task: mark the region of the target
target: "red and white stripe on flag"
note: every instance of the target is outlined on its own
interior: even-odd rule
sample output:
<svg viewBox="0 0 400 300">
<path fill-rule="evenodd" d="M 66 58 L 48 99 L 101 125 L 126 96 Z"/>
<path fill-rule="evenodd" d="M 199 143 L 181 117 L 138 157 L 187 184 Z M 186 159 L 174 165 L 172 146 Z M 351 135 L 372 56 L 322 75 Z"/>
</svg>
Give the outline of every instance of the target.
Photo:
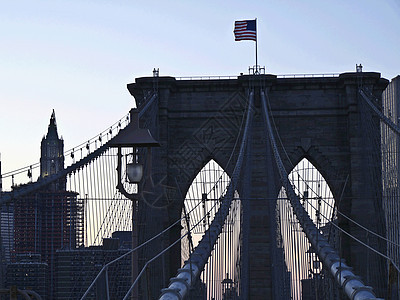
<svg viewBox="0 0 400 300">
<path fill-rule="evenodd" d="M 247 40 L 251 40 L 255 41 L 257 40 L 256 29 L 256 20 L 244 20 L 242 21 L 235 21 L 234 36 L 235 34 L 235 41 Z"/>
</svg>

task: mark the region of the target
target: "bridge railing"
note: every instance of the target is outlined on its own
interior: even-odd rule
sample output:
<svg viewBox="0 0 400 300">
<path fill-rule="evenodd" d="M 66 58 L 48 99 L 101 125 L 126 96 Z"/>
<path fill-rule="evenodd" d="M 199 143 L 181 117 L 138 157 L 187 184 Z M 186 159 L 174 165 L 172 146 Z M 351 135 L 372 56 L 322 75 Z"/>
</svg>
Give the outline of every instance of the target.
<svg viewBox="0 0 400 300">
<path fill-rule="evenodd" d="M 275 76 L 278 78 L 317 78 L 324 77 L 322 78 L 329 77 L 339 77 L 341 73 L 317 73 L 313 74 L 279 74 Z M 234 75 L 218 76 L 192 76 L 174 77 L 178 80 L 217 80 L 232 79 L 236 79 L 240 76 L 244 74 L 242 72 L 240 75 L 232 76 Z"/>
<path fill-rule="evenodd" d="M 285 74 L 277 75 L 277 78 L 308 78 L 333 77 L 339 77 L 340 73 L 328 73 L 324 74 L 320 73 L 321 74 L 316 73 L 318 74 Z"/>
<path fill-rule="evenodd" d="M 178 80 L 215 80 L 232 79 L 236 79 L 239 77 L 237 76 L 186 76 L 182 77 L 174 77 Z"/>
</svg>

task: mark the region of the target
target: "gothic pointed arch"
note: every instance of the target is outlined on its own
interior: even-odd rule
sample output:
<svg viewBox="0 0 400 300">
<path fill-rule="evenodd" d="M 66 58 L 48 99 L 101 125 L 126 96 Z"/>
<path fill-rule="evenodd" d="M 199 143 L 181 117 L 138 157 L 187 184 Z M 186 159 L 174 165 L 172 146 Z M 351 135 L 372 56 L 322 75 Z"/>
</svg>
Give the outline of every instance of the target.
<svg viewBox="0 0 400 300">
<path fill-rule="evenodd" d="M 292 299 L 300 299 L 305 288 L 307 293 L 307 284 L 313 282 L 316 288 L 312 290 L 312 295 L 318 298 L 330 283 L 331 278 L 323 273 L 322 264 L 314 250 L 307 242 L 306 236 L 287 198 L 286 191 L 282 188 L 278 196 L 277 207 L 277 217 L 278 223 L 277 230 L 278 240 L 282 241 L 281 246 L 283 250 L 286 265 L 291 277 L 291 291 Z M 323 176 L 318 170 L 307 158 L 303 157 L 292 170 L 288 176 L 290 181 L 304 208 L 315 225 L 330 243 L 332 245 L 336 245 L 338 236 L 337 232 L 331 222 L 337 223 L 335 211 L 335 200 L 330 188 Z"/>
<path fill-rule="evenodd" d="M 327 183 L 335 199 L 339 199 L 345 188 L 346 179 L 349 174 L 346 174 L 338 168 L 335 162 L 330 159 L 319 150 L 318 147 L 309 145 L 301 145 L 295 148 L 295 150 L 287 154 L 290 160 L 289 162 L 287 158 L 285 161 L 285 165 L 286 169 L 289 173 L 294 170 L 297 165 L 304 159 L 307 159 L 323 177 Z"/>
<path fill-rule="evenodd" d="M 242 212 L 239 194 L 236 191 L 233 199 L 222 198 L 226 193 L 231 179 L 225 170 L 213 159 L 210 159 L 197 174 L 186 194 L 182 211 L 182 234 L 185 238 L 181 239 L 181 248 L 182 264 L 189 259 L 191 253 L 210 228 L 215 216 L 223 201 L 231 201 L 230 210 L 219 234 L 218 241 L 213 248 L 209 259 L 207 263 L 209 270 L 214 270 L 218 266 L 221 270 L 210 277 L 210 273 L 202 272 L 200 276 L 202 285 L 204 290 L 217 295 L 221 295 L 227 292 L 224 283 L 228 281 L 232 283 L 230 294 L 237 294 L 238 292 L 236 283 L 239 281 L 240 268 L 238 267 L 240 248 L 241 224 L 241 216 Z M 224 264 L 218 263 L 211 257 L 224 257 Z M 210 230 L 215 230 L 215 226 Z"/>
<path fill-rule="evenodd" d="M 186 231 L 190 228 L 193 228 L 193 235 L 204 234 L 213 218 L 220 205 L 220 199 L 225 193 L 230 181 L 230 177 L 218 163 L 214 159 L 210 159 L 197 174 L 193 180 L 185 195 L 182 210 L 182 216 L 188 215 L 186 216 L 188 217 L 181 222 Z M 196 239 L 196 242 L 198 242 L 199 235 Z"/>
</svg>

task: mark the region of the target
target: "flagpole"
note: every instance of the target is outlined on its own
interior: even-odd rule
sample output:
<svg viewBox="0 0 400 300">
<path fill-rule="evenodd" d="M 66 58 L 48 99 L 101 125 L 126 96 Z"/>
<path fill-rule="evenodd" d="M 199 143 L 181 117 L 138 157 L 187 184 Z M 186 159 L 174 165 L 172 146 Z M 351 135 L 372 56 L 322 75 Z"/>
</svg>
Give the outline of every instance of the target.
<svg viewBox="0 0 400 300">
<path fill-rule="evenodd" d="M 255 68 L 256 66 L 255 72 L 258 73 L 258 63 L 257 50 L 258 46 L 257 48 L 257 18 L 255 18 L 256 28 L 256 41 L 255 45 L 256 51 L 256 57 L 255 55 L 256 60 L 256 64 Z"/>
</svg>

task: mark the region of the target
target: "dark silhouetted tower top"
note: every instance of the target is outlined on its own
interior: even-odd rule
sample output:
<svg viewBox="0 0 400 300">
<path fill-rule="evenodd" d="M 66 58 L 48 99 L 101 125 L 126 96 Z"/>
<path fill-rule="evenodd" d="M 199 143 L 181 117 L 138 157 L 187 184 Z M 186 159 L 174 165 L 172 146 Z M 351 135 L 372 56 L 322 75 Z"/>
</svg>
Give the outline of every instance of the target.
<svg viewBox="0 0 400 300">
<path fill-rule="evenodd" d="M 40 167 L 41 171 L 40 174 L 40 178 L 55 174 L 60 171 L 64 168 L 64 143 L 63 139 L 58 137 L 57 127 L 55 113 L 53 108 L 53 110 L 48 127 L 48 132 L 43 138 L 41 142 L 41 150 Z M 56 190 L 65 190 L 65 179 L 59 181 L 53 188 Z"/>
</svg>

